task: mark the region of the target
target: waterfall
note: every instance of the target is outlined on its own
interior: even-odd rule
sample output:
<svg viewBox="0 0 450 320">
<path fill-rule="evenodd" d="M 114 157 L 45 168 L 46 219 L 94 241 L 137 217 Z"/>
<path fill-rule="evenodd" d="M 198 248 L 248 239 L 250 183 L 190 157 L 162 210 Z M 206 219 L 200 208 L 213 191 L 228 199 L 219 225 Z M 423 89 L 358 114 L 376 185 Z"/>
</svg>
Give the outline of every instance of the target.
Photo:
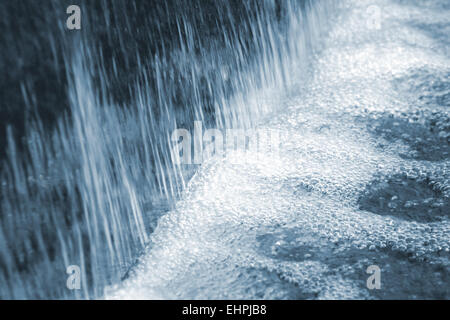
<svg viewBox="0 0 450 320">
<path fill-rule="evenodd" d="M 311 59 L 321 48 L 321 42 L 340 6 L 334 1 L 275 1 L 169 1 L 167 5 L 159 4 L 146 17 L 139 1 L 104 1 L 92 5 L 81 1 L 83 27 L 80 32 L 64 30 L 64 20 L 58 25 L 52 19 L 65 12 L 61 2 L 49 1 L 47 23 L 59 26 L 48 35 L 48 50 L 52 55 L 58 77 L 54 91 L 65 99 L 53 101 L 49 108 L 63 109 L 49 127 L 44 115 L 34 112 L 39 88 L 24 80 L 21 84 L 23 99 L 27 104 L 23 137 L 19 137 L 13 124 L 6 129 L 6 155 L 1 166 L 0 257 L 0 299 L 101 298 L 105 287 L 120 282 L 146 247 L 159 218 L 172 208 L 198 167 L 178 164 L 173 160 L 171 133 L 178 128 L 192 129 L 195 120 L 214 128 L 253 128 L 262 120 L 277 111 L 278 104 L 273 102 L 296 82 L 306 81 Z M 79 266 L 81 273 L 81 290 L 67 290 L 68 266 Z M 62 107 L 66 99 L 68 108 Z M 44 88 L 51 94 L 52 88 Z"/>
</svg>

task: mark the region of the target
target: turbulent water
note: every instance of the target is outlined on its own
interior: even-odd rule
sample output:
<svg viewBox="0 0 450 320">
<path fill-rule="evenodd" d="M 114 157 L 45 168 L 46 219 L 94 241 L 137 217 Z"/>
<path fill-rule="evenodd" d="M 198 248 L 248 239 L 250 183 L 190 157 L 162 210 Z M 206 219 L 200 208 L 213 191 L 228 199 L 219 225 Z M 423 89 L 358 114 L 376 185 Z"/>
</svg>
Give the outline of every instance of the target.
<svg viewBox="0 0 450 320">
<path fill-rule="evenodd" d="M 272 18 L 275 2 L 266 1 L 248 22 L 248 32 L 223 30 L 227 51 L 215 45 L 196 49 L 196 32 L 184 20 L 181 45 L 167 61 L 157 56 L 139 66 L 153 74 L 138 76 L 129 108 L 113 104 L 106 72 L 97 80 L 93 66 L 101 59 L 85 40 L 66 59 L 71 115 L 60 120 L 52 135 L 46 135 L 37 123 L 27 134 L 31 160 L 22 166 L 11 132 L 9 136 L 9 167 L 3 173 L 2 212 L 0 259 L 1 298 L 58 297 L 125 299 L 317 299 L 450 298 L 450 150 L 449 146 L 450 130 L 450 61 L 449 48 L 450 8 L 447 1 L 349 0 L 343 1 L 284 2 L 282 18 Z M 236 150 L 205 160 L 200 166 L 179 165 L 174 161 L 172 131 L 177 128 L 191 129 L 195 120 L 203 121 L 205 128 L 251 128 L 280 133 L 279 146 L 258 152 Z M 182 73 L 185 89 L 193 95 L 183 112 L 168 97 L 176 96 L 179 88 L 168 85 Z M 66 288 L 66 266 L 82 266 L 82 289 L 73 293 Z M 368 267 L 374 265 L 381 269 L 381 289 L 369 290 L 366 284 Z M 210 110 L 205 110 L 204 89 L 215 99 Z"/>
</svg>

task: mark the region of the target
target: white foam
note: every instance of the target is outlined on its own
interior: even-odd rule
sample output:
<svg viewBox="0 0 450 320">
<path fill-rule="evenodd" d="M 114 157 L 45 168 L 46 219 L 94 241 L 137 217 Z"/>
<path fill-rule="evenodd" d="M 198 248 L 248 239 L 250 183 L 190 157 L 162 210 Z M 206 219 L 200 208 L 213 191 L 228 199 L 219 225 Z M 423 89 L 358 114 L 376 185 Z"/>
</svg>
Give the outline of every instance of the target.
<svg viewBox="0 0 450 320">
<path fill-rule="evenodd" d="M 450 60 L 437 50 L 430 50 L 433 39 L 409 26 L 414 21 L 448 20 L 439 10 L 431 7 L 421 11 L 414 5 L 400 4 L 394 1 L 375 0 L 370 1 L 348 1 L 349 11 L 343 15 L 328 39 L 324 51 L 318 56 L 312 81 L 301 89 L 302 94 L 290 98 L 280 109 L 284 110 L 260 126 L 283 131 L 289 138 L 282 146 L 280 159 L 274 159 L 269 155 L 253 159 L 251 154 L 235 153 L 222 160 L 214 160 L 204 165 L 193 179 L 176 209 L 160 219 L 156 230 L 151 237 L 151 244 L 129 279 L 106 295 L 109 299 L 142 298 L 235 299 L 313 297 L 327 299 L 367 298 L 368 294 L 355 279 L 343 277 L 315 253 L 325 250 L 330 254 L 337 254 L 348 249 L 367 250 L 372 244 L 382 248 L 394 243 L 395 250 L 429 253 L 450 249 L 450 221 L 429 224 L 406 221 L 359 210 L 357 203 L 358 196 L 376 173 L 390 174 L 402 167 L 420 166 L 426 171 L 430 163 L 405 160 L 399 157 L 396 148 L 383 151 L 377 147 L 377 141 L 357 119 L 364 109 L 377 112 L 410 110 L 409 97 L 401 96 L 392 87 L 391 80 L 419 68 L 450 70 Z M 367 29 L 363 17 L 369 4 L 384 8 L 381 18 L 382 30 Z M 312 249 L 313 257 L 289 258 L 289 254 L 295 254 Z M 408 43 L 409 31 L 421 40 L 421 47 Z M 341 271 L 356 266 L 342 260 Z M 436 239 L 435 245 L 424 246 L 424 241 Z M 265 245 L 260 238 L 268 236 L 273 239 Z M 288 252 L 286 256 L 279 256 L 280 249 Z M 365 273 L 365 268 L 348 272 Z M 296 289 L 306 296 L 295 296 Z M 234 161 L 247 157 L 245 161 Z M 447 164 L 433 164 L 441 167 Z"/>
</svg>

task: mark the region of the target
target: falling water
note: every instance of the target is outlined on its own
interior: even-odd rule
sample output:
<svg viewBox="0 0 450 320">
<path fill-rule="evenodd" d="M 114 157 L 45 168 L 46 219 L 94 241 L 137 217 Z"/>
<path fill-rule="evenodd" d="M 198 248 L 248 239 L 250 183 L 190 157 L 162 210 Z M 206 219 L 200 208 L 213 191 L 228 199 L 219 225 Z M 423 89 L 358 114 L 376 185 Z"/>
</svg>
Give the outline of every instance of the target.
<svg viewBox="0 0 450 320">
<path fill-rule="evenodd" d="M 0 1 L 0 67 L 8 77 L 0 77 L 1 150 L 0 223 L 0 298 L 52 298 L 305 299 L 450 298 L 450 189 L 449 44 L 448 40 L 449 8 L 447 0 L 242 0 L 170 0 L 164 1 L 88 0 Z M 197 123 L 204 129 L 261 129 L 284 134 L 277 153 L 263 151 L 257 154 L 240 150 L 193 165 L 177 161 L 175 129 L 194 130 Z M 82 9 L 82 30 L 66 30 L 67 5 L 78 4 Z M 368 266 L 381 269 L 381 290 L 369 290 L 366 284 Z M 71 265 L 81 268 L 80 290 L 71 290 L 67 285 Z"/>
<path fill-rule="evenodd" d="M 450 174 L 449 157 L 450 153 L 449 80 L 450 68 L 448 36 L 445 32 L 450 24 L 447 1 L 356 0 L 339 2 L 344 6 L 321 47 L 309 61 L 313 70 L 297 75 L 300 82 L 291 81 L 289 90 L 276 90 L 274 111 L 270 117 L 260 118 L 258 128 L 285 133 L 277 152 L 265 151 L 257 153 L 237 149 L 223 157 L 211 159 L 203 164 L 189 182 L 182 196 L 168 213 L 160 218 L 144 253 L 123 282 L 107 288 L 105 296 L 112 299 L 371 299 L 448 299 L 450 295 Z M 370 282 L 372 270 L 380 270 L 379 287 Z M 282 62 L 293 66 L 288 59 Z"/>
<path fill-rule="evenodd" d="M 277 109 L 275 102 L 293 83 L 305 81 L 311 58 L 321 47 L 321 40 L 339 11 L 336 1 L 267 1 L 208 1 L 213 17 L 196 1 L 181 1 L 181 10 L 170 15 L 168 6 L 159 13 L 170 16 L 170 27 L 158 29 L 160 33 L 146 31 L 146 27 L 158 25 L 158 16 L 149 14 L 137 30 L 129 29 L 136 25 L 132 14 L 141 10 L 138 2 L 114 1 L 100 1 L 94 6 L 105 16 L 99 17 L 85 13 L 82 32 L 69 34 L 64 28 L 64 20 L 51 23 L 58 27 L 48 35 L 53 62 L 64 72 L 57 81 L 64 84 L 68 110 L 61 112 L 50 130 L 40 115 L 26 116 L 24 139 L 19 139 L 13 125 L 7 128 L 7 149 L 1 175 L 0 276 L 0 298 L 93 298 L 102 296 L 104 287 L 121 282 L 145 248 L 160 216 L 171 209 L 197 167 L 179 165 L 173 160 L 171 134 L 175 128 L 192 128 L 194 121 L 201 121 L 208 126 L 218 128 L 251 128 Z M 72 265 L 81 267 L 82 290 L 69 291 L 66 286 L 67 267 Z M 21 83 L 22 99 L 28 103 L 29 110 L 35 109 L 37 89 L 24 79 Z M 58 18 L 65 8 L 60 2 L 52 1 L 46 19 Z M 213 21 L 215 33 L 207 35 L 197 26 Z M 144 48 L 129 45 L 130 33 L 140 40 Z M 182 11 L 195 10 L 195 19 Z M 82 2 L 83 13 L 93 8 Z M 142 54 L 147 42 L 150 54 Z M 164 40 L 170 30 L 170 43 Z M 97 20 L 103 21 L 103 32 Z M 117 97 L 119 91 L 127 98 Z"/>
</svg>

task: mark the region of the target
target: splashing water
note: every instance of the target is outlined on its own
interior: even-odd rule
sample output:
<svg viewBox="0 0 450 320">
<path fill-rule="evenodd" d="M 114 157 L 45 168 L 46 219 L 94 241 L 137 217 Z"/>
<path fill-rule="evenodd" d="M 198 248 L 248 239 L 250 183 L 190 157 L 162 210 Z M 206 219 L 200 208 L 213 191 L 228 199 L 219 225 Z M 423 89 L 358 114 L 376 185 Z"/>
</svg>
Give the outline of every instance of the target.
<svg viewBox="0 0 450 320">
<path fill-rule="evenodd" d="M 380 1 L 346 1 L 347 10 L 343 13 L 324 44 L 325 49 L 316 56 L 311 78 L 296 87 L 297 95 L 277 101 L 282 106 L 274 117 L 260 122 L 261 127 L 287 132 L 278 158 L 269 153 L 265 155 L 240 152 L 204 164 L 190 182 L 184 195 L 174 210 L 161 218 L 145 253 L 124 283 L 108 289 L 107 298 L 232 299 L 297 299 L 449 298 L 449 270 L 450 228 L 449 221 L 449 166 L 447 149 L 449 73 L 448 44 L 435 35 L 441 25 L 449 26 L 449 16 L 441 1 L 417 2 Z M 381 271 L 381 290 L 369 290 L 366 285 L 367 267 L 377 265 Z M 420 157 L 420 144 L 411 143 L 414 135 L 441 150 L 440 157 Z M 370 5 L 380 11 L 379 28 L 367 24 Z M 410 88 L 411 84 L 422 88 L 419 94 Z M 437 123 L 430 129 L 426 127 L 430 121 Z M 432 135 L 441 135 L 440 139 L 428 138 Z M 385 125 L 386 118 L 396 122 Z M 411 33 L 421 41 L 412 41 Z M 423 81 L 423 73 L 432 79 Z M 430 95 L 444 98 L 430 99 Z"/>
<path fill-rule="evenodd" d="M 215 298 L 219 299 L 370 298 L 449 298 L 449 167 L 446 149 L 448 126 L 448 41 L 438 31 L 450 25 L 448 10 L 443 1 L 412 2 L 384 1 L 264 1 L 248 6 L 246 18 L 239 27 L 219 27 L 221 41 L 200 39 L 198 31 L 185 15 L 174 19 L 180 44 L 175 48 L 161 48 L 146 62 L 135 52 L 127 52 L 125 37 L 119 41 L 125 54 L 136 56 L 138 74 L 132 77 L 128 102 L 118 104 L 110 89 L 111 82 L 123 76 L 107 58 L 88 35 L 73 40 L 75 45 L 64 53 L 71 113 L 61 117 L 50 135 L 37 120 L 28 125 L 25 157 L 9 129 L 7 166 L 2 172 L 0 244 L 0 284 L 0 298 Z M 214 128 L 261 128 L 283 132 L 279 155 L 240 151 L 213 158 L 198 167 L 179 165 L 173 160 L 171 134 L 176 127 L 190 129 L 196 119 Z M 79 264 L 83 273 L 80 292 L 66 289 L 66 267 Z M 366 283 L 368 265 L 380 266 L 383 290 L 368 291 Z M 234 20 L 229 6 L 217 7 L 224 17 Z M 425 210 L 432 219 L 420 218 Z"/>
<path fill-rule="evenodd" d="M 107 60 L 103 47 L 97 47 L 88 32 L 71 40 L 64 50 L 64 56 L 70 112 L 60 117 L 52 133 L 44 130 L 41 121 L 30 122 L 27 130 L 25 151 L 16 145 L 12 128 L 8 129 L 8 157 L 2 175 L 2 217 L 0 233 L 1 243 L 0 294 L 1 298 L 89 298 L 102 296 L 104 286 L 120 281 L 145 246 L 159 216 L 167 210 L 185 187 L 185 182 L 196 168 L 177 166 L 173 160 L 171 134 L 176 127 L 189 127 L 196 119 L 219 128 L 231 127 L 250 128 L 273 108 L 268 101 L 295 79 L 294 74 L 306 71 L 309 57 L 318 47 L 321 34 L 327 29 L 329 17 L 335 6 L 325 1 L 315 3 L 288 1 L 278 4 L 272 1 L 244 4 L 243 22 L 218 27 L 221 41 L 201 39 L 199 32 L 184 15 L 174 17 L 179 45 L 169 48 L 158 49 L 150 59 L 143 61 L 138 52 L 128 52 L 126 40 L 119 35 L 123 56 L 136 55 L 138 73 L 129 88 L 130 99 L 125 105 L 115 102 L 110 85 L 119 77 L 126 78 L 119 70 L 119 58 Z M 81 266 L 81 290 L 69 291 L 66 287 L 66 268 L 71 265 Z M 219 1 L 216 10 L 233 22 L 231 5 Z M 117 15 L 120 6 L 111 8 L 102 2 L 106 15 Z M 24 100 L 33 101 L 32 93 L 24 89 Z M 125 18 L 125 28 L 130 21 Z"/>
</svg>

